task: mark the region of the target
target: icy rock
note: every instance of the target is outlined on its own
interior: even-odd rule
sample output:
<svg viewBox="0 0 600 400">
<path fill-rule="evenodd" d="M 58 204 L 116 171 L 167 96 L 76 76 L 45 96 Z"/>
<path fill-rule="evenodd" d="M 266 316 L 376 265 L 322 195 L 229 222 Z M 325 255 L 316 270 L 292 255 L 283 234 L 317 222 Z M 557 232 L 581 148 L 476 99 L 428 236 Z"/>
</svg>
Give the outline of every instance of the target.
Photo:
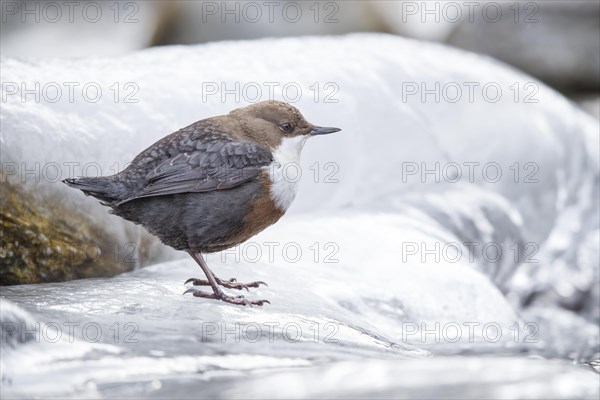
<svg viewBox="0 0 600 400">
<path fill-rule="evenodd" d="M 47 315 L 27 313 L 10 302 L 2 301 L 2 327 L 17 325 L 16 334 L 22 334 L 25 322 L 32 339 L 14 348 L 3 343 L 2 372 L 2 394 L 11 397 L 88 397 L 99 398 L 121 396 L 200 398 L 288 398 L 292 394 L 298 398 L 307 398 L 352 395 L 359 398 L 388 397 L 404 393 L 409 398 L 429 397 L 454 398 L 451 393 L 469 393 L 468 398 L 538 398 L 546 395 L 559 398 L 596 398 L 598 392 L 597 375 L 592 369 L 557 360 L 519 357 L 430 357 L 406 346 L 392 346 L 373 332 L 361 332 L 369 316 L 351 315 L 344 310 L 324 304 L 314 297 L 317 309 L 335 313 L 336 317 L 297 314 L 284 310 L 236 312 L 234 307 L 198 303 L 194 306 L 171 297 L 169 271 L 175 268 L 175 275 L 181 275 L 184 269 L 165 264 L 109 280 L 84 280 L 30 287 L 29 295 L 15 287 L 8 289 L 7 295 L 21 295 L 20 301 L 28 308 L 43 309 Z M 118 301 L 109 295 L 115 290 L 142 291 L 146 296 Z M 225 307 L 230 309 L 237 322 L 214 319 Z M 262 337 L 256 337 L 255 326 L 264 326 L 266 320 L 274 327 L 272 335 L 262 330 Z M 298 338 L 295 330 L 283 331 L 282 326 L 301 326 L 303 336 Z M 93 303 L 83 295 L 96 289 L 98 295 Z M 43 296 L 49 302 L 43 306 L 36 306 L 36 296 Z M 325 322 L 334 324 L 338 329 L 322 331 Z M 75 326 L 75 338 L 68 333 L 67 326 Z M 103 335 L 99 343 L 94 343 L 98 331 Z M 359 325 L 342 323 L 350 318 Z"/>
<path fill-rule="evenodd" d="M 376 255 L 369 245 L 356 246 L 336 263 L 316 263 L 308 252 L 289 266 L 279 255 L 272 263 L 265 259 L 244 268 L 235 260 L 235 254 L 228 254 L 223 263 L 217 255 L 207 259 L 221 277 L 235 276 L 241 281 L 260 279 L 268 281 L 270 287 L 253 290 L 247 297 L 268 298 L 273 305 L 248 309 L 181 295 L 185 279 L 200 272 L 191 259 L 155 265 L 109 279 L 74 280 L 69 282 L 3 287 L 2 296 L 26 309 L 31 315 L 4 301 L 1 309 L 10 314 L 25 314 L 27 325 L 14 325 L 17 336 L 27 329 L 34 338 L 2 354 L 7 384 L 2 390 L 9 395 L 80 395 L 100 392 L 105 387 L 118 387 L 127 381 L 173 379 L 179 376 L 198 374 L 211 381 L 219 376 L 242 377 L 253 371 L 271 371 L 293 367 L 312 367 L 331 362 L 365 357 L 402 360 L 427 357 L 429 353 L 418 348 L 428 345 L 442 354 L 447 350 L 435 344 L 444 334 L 439 332 L 423 340 L 418 332 L 404 338 L 404 327 L 422 326 L 430 330 L 437 324 L 478 324 L 474 337 L 459 332 L 459 345 L 474 340 L 480 349 L 510 354 L 508 328 L 517 318 L 498 290 L 484 277 L 472 269 L 442 265 L 403 265 L 392 261 L 399 256 L 398 249 L 389 246 L 403 230 L 399 218 L 338 215 L 334 217 L 308 220 L 293 216 L 285 227 L 266 233 L 256 240 L 273 242 L 292 229 L 301 248 L 309 247 L 312 240 L 326 240 L 330 233 L 340 237 L 340 248 L 346 249 L 361 228 L 375 233 L 384 225 L 378 236 L 392 252 L 379 254 L 367 269 L 361 267 Z M 492 321 L 503 329 L 501 341 L 488 341 L 480 326 Z M 327 229 L 338 218 L 342 223 Z"/>
<path fill-rule="evenodd" d="M 208 263 L 220 278 L 236 277 L 240 281 L 265 280 L 271 285 L 248 293 L 251 298 L 268 298 L 273 305 L 246 309 L 181 295 L 185 279 L 202 275 L 191 259 L 158 264 L 113 278 L 5 288 L 1 295 L 40 318 L 59 321 L 96 322 L 107 333 L 115 322 L 132 322 L 139 327 L 139 344 L 117 343 L 127 357 L 74 358 L 61 369 L 40 370 L 36 379 L 50 381 L 77 369 L 72 391 L 83 393 L 83 382 L 93 381 L 91 390 L 125 390 L 118 382 L 142 379 L 142 386 L 187 373 L 214 381 L 219 372 L 238 376 L 264 368 L 280 368 L 362 357 L 406 359 L 448 354 L 509 354 L 517 352 L 588 360 L 598 336 L 589 326 L 596 318 L 597 307 L 563 310 L 588 295 L 597 296 L 593 279 L 597 270 L 598 176 L 597 121 L 548 87 L 489 58 L 446 47 L 377 34 L 216 43 L 201 46 L 157 48 L 114 59 L 1 61 L 4 82 L 97 82 L 105 94 L 95 103 L 63 97 L 58 102 L 22 102 L 18 93 L 3 102 L 3 160 L 32 163 L 79 163 L 73 175 L 82 174 L 85 162 L 97 162 L 101 171 L 111 173 L 160 137 L 199 119 L 226 112 L 252 101 L 269 99 L 267 83 L 276 82 L 274 98 L 292 102 L 315 124 L 342 127 L 342 133 L 311 140 L 305 147 L 299 195 L 282 221 L 240 247 L 208 257 Z M 43 189 L 62 197 L 70 207 L 87 212 L 123 237 L 129 224 L 109 215 L 96 201 L 51 181 Z M 266 333 L 256 341 L 220 337 L 228 329 L 278 323 L 273 342 Z M 438 322 L 443 327 L 490 324 L 500 332 L 477 330 L 474 340 L 463 330 L 455 343 L 444 333 L 425 335 Z M 527 321 L 540 324 L 547 347 L 515 340 L 513 325 L 521 330 Z M 567 326 L 585 327 L 586 348 L 561 335 Z M 14 378 L 31 373 L 12 357 L 6 360 L 8 374 Z M 114 101 L 114 83 L 129 84 L 126 95 L 140 102 Z M 481 252 L 484 244 L 500 245 L 507 254 L 497 258 Z M 314 327 L 337 327 L 336 343 L 324 342 L 329 332 L 323 329 L 314 341 Z M 284 324 L 302 329 L 301 341 L 289 343 Z M 282 87 L 287 84 L 302 89 L 297 99 Z M 558 328 L 550 322 L 553 310 L 562 311 Z M 571 379 L 561 365 L 550 376 Z M 16 383 L 11 390 L 26 393 L 28 389 Z M 239 82 L 239 99 L 223 90 L 235 90 Z M 268 258 L 270 245 L 276 245 L 274 260 Z M 263 88 L 259 96 L 242 88 Z M 458 98 L 442 89 L 462 90 Z M 24 183 L 40 193 L 42 184 Z M 443 254 L 435 246 L 460 252 Z M 569 385 L 567 396 L 581 393 Z M 525 84 L 532 101 L 524 102 Z M 530 249 L 515 255 L 511 249 Z"/>
</svg>

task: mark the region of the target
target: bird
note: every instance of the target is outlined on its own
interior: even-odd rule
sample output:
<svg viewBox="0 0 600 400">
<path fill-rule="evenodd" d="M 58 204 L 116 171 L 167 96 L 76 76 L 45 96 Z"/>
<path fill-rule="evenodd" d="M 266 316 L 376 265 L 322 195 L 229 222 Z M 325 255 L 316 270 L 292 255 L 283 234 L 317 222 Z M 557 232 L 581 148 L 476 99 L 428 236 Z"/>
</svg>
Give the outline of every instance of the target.
<svg viewBox="0 0 600 400">
<path fill-rule="evenodd" d="M 203 255 L 225 250 L 240 244 L 278 221 L 292 204 L 298 189 L 298 178 L 289 179 L 286 175 L 287 166 L 292 163 L 298 164 L 303 146 L 310 137 L 339 132 L 340 128 L 316 126 L 308 122 L 297 108 L 285 102 L 274 100 L 267 100 L 232 110 L 227 114 L 200 120 L 159 140 L 138 154 L 124 170 L 111 176 L 70 178 L 63 180 L 65 184 L 99 200 L 101 204 L 112 208 L 109 212 L 143 227 L 167 245 L 177 250 L 186 251 L 201 268 L 206 279 L 189 278 L 183 285 L 190 283 L 194 286 L 211 286 L 212 292 L 191 288 L 185 291 L 196 297 L 218 300 L 228 303 L 246 306 L 270 304 L 269 300 L 252 300 L 227 294 L 221 288 L 242 290 L 267 284 L 262 281 L 240 283 L 234 278 L 227 280 L 218 278 L 209 268 Z"/>
</svg>

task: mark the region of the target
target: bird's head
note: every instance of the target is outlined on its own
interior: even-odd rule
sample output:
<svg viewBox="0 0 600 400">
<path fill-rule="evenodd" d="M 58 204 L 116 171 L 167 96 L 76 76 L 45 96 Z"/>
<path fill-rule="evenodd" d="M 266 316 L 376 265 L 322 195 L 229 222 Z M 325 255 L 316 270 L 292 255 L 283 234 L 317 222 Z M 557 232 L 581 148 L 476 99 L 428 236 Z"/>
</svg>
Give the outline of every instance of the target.
<svg viewBox="0 0 600 400">
<path fill-rule="evenodd" d="M 338 128 L 316 126 L 308 122 L 296 108 L 284 102 L 278 101 L 265 101 L 234 110 L 229 113 L 238 120 L 245 134 L 251 139 L 272 149 L 276 149 L 285 141 L 290 141 L 302 143 L 311 136 L 322 135 L 336 132 L 341 130 Z"/>
</svg>

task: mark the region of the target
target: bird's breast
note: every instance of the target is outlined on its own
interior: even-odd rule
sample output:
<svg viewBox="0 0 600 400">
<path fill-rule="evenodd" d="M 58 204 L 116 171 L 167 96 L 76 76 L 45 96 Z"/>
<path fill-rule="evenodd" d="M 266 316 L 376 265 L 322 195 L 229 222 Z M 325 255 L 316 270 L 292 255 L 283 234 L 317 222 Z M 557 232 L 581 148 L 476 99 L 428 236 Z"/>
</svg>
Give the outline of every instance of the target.
<svg viewBox="0 0 600 400">
<path fill-rule="evenodd" d="M 289 207 L 295 198 L 301 176 L 300 156 L 303 146 L 308 138 L 304 136 L 289 138 L 284 138 L 279 146 L 273 152 L 273 161 L 269 166 L 264 167 L 267 173 L 270 181 L 270 193 L 274 202 L 284 213 Z"/>
</svg>

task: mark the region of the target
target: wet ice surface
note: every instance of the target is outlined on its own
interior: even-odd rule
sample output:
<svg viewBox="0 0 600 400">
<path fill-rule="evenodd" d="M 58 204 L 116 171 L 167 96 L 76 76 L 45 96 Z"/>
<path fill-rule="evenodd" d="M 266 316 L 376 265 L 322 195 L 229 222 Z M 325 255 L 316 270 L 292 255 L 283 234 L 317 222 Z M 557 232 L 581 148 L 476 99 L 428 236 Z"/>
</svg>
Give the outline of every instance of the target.
<svg viewBox="0 0 600 400">
<path fill-rule="evenodd" d="M 220 278 L 236 277 L 240 282 L 264 280 L 271 286 L 252 290 L 246 296 L 271 300 L 265 307 L 243 308 L 182 295 L 186 278 L 203 276 L 192 260 L 182 258 L 112 278 L 2 288 L 2 394 L 7 396 L 136 397 L 385 397 L 598 398 L 598 374 L 582 363 L 598 359 L 598 160 L 597 123 L 541 83 L 534 103 L 515 102 L 509 87 L 534 80 L 489 60 L 447 48 L 380 35 L 353 35 L 348 37 L 271 40 L 156 49 L 117 59 L 24 63 L 12 60 L 2 61 L 3 80 L 102 80 L 102 86 L 134 78 L 140 87 L 140 104 L 125 104 L 103 99 L 96 104 L 26 103 L 12 97 L 3 106 L 3 151 L 9 160 L 51 162 L 97 160 L 103 168 L 125 161 L 163 135 L 197 119 L 228 111 L 236 105 L 212 98 L 202 103 L 202 82 L 298 82 L 306 90 L 317 81 L 337 83 L 339 103 L 316 103 L 306 95 L 296 104 L 312 123 L 343 127 L 342 133 L 307 143 L 300 192 L 291 210 L 281 221 L 236 250 L 207 257 L 210 266 Z M 498 102 L 460 100 L 456 103 L 402 99 L 402 82 L 474 82 L 496 82 L 506 93 Z M 436 162 L 463 165 L 461 180 L 406 175 L 408 164 L 433 168 Z M 66 190 L 67 201 L 89 210 L 117 230 L 124 225 L 92 200 Z M 492 183 L 478 171 L 470 180 L 464 162 L 498 163 L 504 178 Z M 489 242 L 503 247 L 503 257 L 484 257 L 481 247 Z M 324 182 L 325 162 L 336 163 L 335 183 Z M 527 162 L 534 166 L 537 183 L 523 182 Z M 450 244 L 448 252 L 425 256 L 422 250 Z M 321 179 L 313 179 L 313 163 L 320 162 Z M 310 61 L 326 55 L 318 70 Z M 36 333 L 21 337 L 23 325 Z M 64 190 L 61 185 L 47 185 L 48 190 Z M 515 162 L 522 175 L 514 180 Z M 472 251 L 465 243 L 478 243 Z M 70 342 L 70 325 L 76 339 Z"/>
<path fill-rule="evenodd" d="M 33 313 L 33 317 L 12 317 L 13 304 L 2 303 L 4 331 L 24 320 L 29 333 L 29 343 L 3 349 L 3 392 L 11 396 L 59 396 L 187 398 L 206 397 L 347 397 L 418 397 L 451 398 L 461 395 L 471 397 L 572 398 L 597 396 L 597 375 L 590 367 L 574 366 L 571 362 L 526 357 L 549 353 L 542 343 L 547 332 L 540 332 L 530 344 L 523 336 L 517 341 L 509 326 L 522 323 L 497 291 L 482 275 L 468 269 L 435 266 L 414 271 L 397 265 L 395 273 L 377 262 L 369 274 L 359 274 L 340 259 L 340 265 L 322 266 L 300 260 L 295 267 L 261 264 L 248 268 L 228 264 L 217 267 L 222 276 L 268 280 L 270 286 L 250 295 L 271 300 L 272 306 L 243 308 L 182 296 L 184 279 L 199 272 L 193 262 L 184 260 L 153 266 L 111 279 L 94 279 L 62 283 L 3 288 L 2 295 Z M 435 331 L 434 323 L 461 325 L 460 336 L 449 330 L 430 334 L 424 342 L 419 335 L 402 334 L 403 329 L 411 329 L 413 320 Z M 577 332 L 562 331 L 568 346 L 579 347 Z M 501 326 L 501 336 L 492 328 L 485 337 L 481 327 L 488 322 Z M 327 283 L 349 277 L 362 280 L 331 286 Z M 476 327 L 471 338 L 466 328 L 467 322 Z M 444 357 L 458 353 L 468 354 L 470 358 Z M 71 344 L 69 326 L 73 326 L 75 340 Z M 37 331 L 33 321 L 42 323 Z M 488 357 L 492 354 L 511 358 Z"/>
<path fill-rule="evenodd" d="M 148 395 L 159 398 L 204 397 L 329 397 L 415 396 L 451 398 L 461 393 L 476 398 L 481 396 L 533 398 L 544 395 L 560 398 L 591 397 L 597 394 L 597 376 L 590 368 L 525 356 L 549 352 L 536 347 L 545 335 L 539 334 L 532 345 L 522 338 L 516 341 L 510 325 L 521 322 L 493 286 L 475 271 L 435 266 L 416 272 L 397 265 L 394 275 L 389 268 L 372 266 L 373 279 L 342 265 L 325 266 L 299 261 L 296 268 L 261 263 L 251 269 L 228 264 L 217 267 L 222 276 L 268 280 L 271 286 L 251 295 L 270 299 L 273 305 L 248 309 L 182 296 L 182 282 L 199 269 L 191 262 L 182 260 L 150 267 L 111 279 L 93 279 L 63 283 L 4 288 L 2 294 L 34 314 L 25 325 L 35 333 L 34 321 L 42 323 L 37 333 L 29 336 L 31 342 L 3 351 L 4 394 L 45 396 L 50 395 L 139 397 Z M 457 336 L 453 332 L 430 334 L 425 343 L 419 335 L 401 335 L 407 321 L 418 321 L 433 330 L 435 322 L 460 324 L 463 328 L 459 342 L 446 343 Z M 14 305 L 2 303 L 3 321 L 22 321 L 10 315 Z M 500 339 L 493 328 L 485 338 L 481 326 L 487 323 L 499 324 L 502 330 Z M 327 282 L 349 276 L 362 281 L 330 287 Z M 479 324 L 471 340 L 464 324 Z M 455 353 L 470 354 L 468 359 L 443 356 Z M 570 331 L 569 344 L 576 347 L 576 333 Z M 490 354 L 514 358 L 478 358 Z M 70 343 L 69 324 L 77 339 Z M 55 334 L 56 322 L 63 335 Z M 419 348 L 428 347 L 434 356 Z M 299 231 L 301 226 L 288 222 Z"/>
</svg>

